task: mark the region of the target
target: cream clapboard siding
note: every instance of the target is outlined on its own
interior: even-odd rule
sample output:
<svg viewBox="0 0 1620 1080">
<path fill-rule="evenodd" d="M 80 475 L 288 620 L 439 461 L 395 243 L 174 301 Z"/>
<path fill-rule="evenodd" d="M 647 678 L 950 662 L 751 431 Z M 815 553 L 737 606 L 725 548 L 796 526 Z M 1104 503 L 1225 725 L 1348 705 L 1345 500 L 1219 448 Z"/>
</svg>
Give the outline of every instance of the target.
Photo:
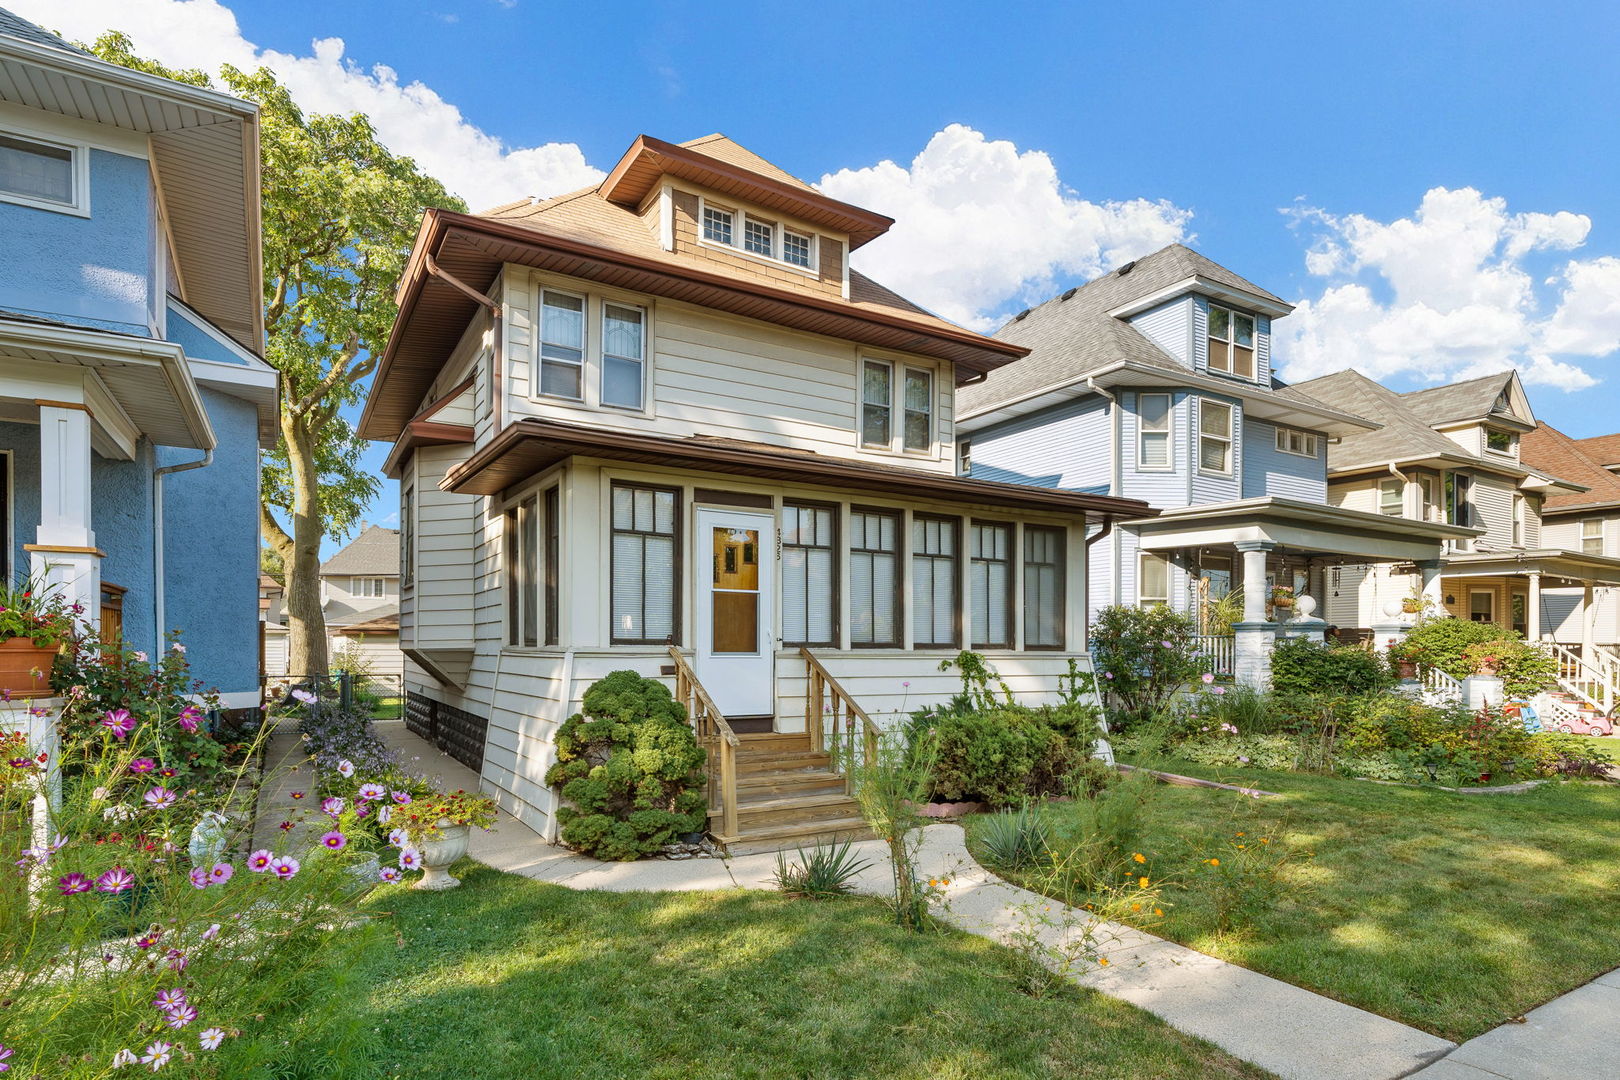
<svg viewBox="0 0 1620 1080">
<path fill-rule="evenodd" d="M 529 416 L 679 438 L 700 434 L 813 451 L 830 456 L 895 464 L 946 474 L 954 472 L 953 380 L 950 365 L 886 350 L 864 349 L 846 341 L 802 333 L 673 301 L 641 296 L 574 279 L 531 275 L 509 267 L 503 293 L 508 310 L 505 397 L 508 418 Z M 896 387 L 904 364 L 933 373 L 935 445 L 929 453 L 900 455 L 860 448 L 857 429 L 860 362 L 863 356 L 895 363 Z M 585 402 L 576 403 L 534 396 L 533 365 L 538 296 L 542 285 L 587 296 Z M 599 407 L 599 371 L 591 362 L 600 352 L 601 299 L 648 310 L 651 367 L 645 411 Z"/>
<path fill-rule="evenodd" d="M 267 628 L 264 635 L 264 675 L 271 677 L 280 677 L 286 675 L 289 650 L 289 637 L 286 630 Z"/>
<path fill-rule="evenodd" d="M 399 635 L 390 633 L 352 635 L 334 634 L 331 639 L 330 648 L 334 656 L 356 648 L 359 658 L 373 675 L 397 678 L 404 673 L 405 658 L 399 647 Z"/>
<path fill-rule="evenodd" d="M 482 498 L 445 492 L 438 487 L 448 469 L 466 457 L 466 446 L 418 447 L 408 473 L 415 497 L 415 571 L 412 583 L 402 588 L 401 605 L 402 639 L 409 646 L 425 648 L 465 647 L 473 644 L 471 618 L 473 611 L 475 566 L 481 514 Z"/>
<path fill-rule="evenodd" d="M 1512 479 L 1493 474 L 1476 472 L 1473 478 L 1470 499 L 1477 516 L 1476 526 L 1486 529 L 1486 534 L 1475 543 L 1489 549 L 1509 548 L 1512 544 L 1512 506 L 1515 487 Z"/>
</svg>

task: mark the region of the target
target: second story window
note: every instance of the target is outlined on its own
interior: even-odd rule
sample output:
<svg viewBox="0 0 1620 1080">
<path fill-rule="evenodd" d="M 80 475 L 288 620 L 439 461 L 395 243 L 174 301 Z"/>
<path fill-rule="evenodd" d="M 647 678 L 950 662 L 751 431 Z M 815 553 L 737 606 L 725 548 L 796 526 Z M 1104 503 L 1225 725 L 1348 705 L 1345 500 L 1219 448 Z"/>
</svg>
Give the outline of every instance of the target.
<svg viewBox="0 0 1620 1080">
<path fill-rule="evenodd" d="M 540 337 L 540 394 L 579 400 L 583 394 L 585 298 L 548 289 L 542 295 Z"/>
<path fill-rule="evenodd" d="M 383 598 L 386 594 L 386 583 L 384 578 L 378 577 L 358 577 L 351 580 L 351 594 L 357 597 L 372 598 Z"/>
<path fill-rule="evenodd" d="M 62 210 L 83 210 L 83 182 L 80 166 L 81 149 L 0 133 L 0 198 L 42 208 Z"/>
<path fill-rule="evenodd" d="M 1233 469 L 1232 452 L 1234 411 L 1232 405 L 1207 399 L 1201 399 L 1199 405 L 1199 467 L 1202 472 L 1220 475 L 1230 475 Z"/>
<path fill-rule="evenodd" d="M 1518 440 L 1517 436 L 1507 431 L 1488 429 L 1485 438 L 1487 450 L 1504 454 L 1512 454 L 1516 452 Z"/>
<path fill-rule="evenodd" d="M 407 586 L 413 584 L 415 567 L 414 520 L 414 487 L 406 484 L 401 493 L 400 529 L 399 534 L 401 568 L 401 586 Z"/>
<path fill-rule="evenodd" d="M 750 218 L 745 220 L 744 241 L 744 250 L 769 257 L 775 256 L 775 227 L 771 224 Z"/>
<path fill-rule="evenodd" d="M 930 372 L 908 367 L 905 371 L 904 424 L 903 446 L 906 451 L 929 451 L 932 446 L 932 416 L 933 380 Z"/>
<path fill-rule="evenodd" d="M 809 269 L 812 265 L 812 242 L 810 237 L 785 230 L 782 236 L 782 257 L 785 262 Z"/>
<path fill-rule="evenodd" d="M 1511 542 L 1513 547 L 1520 547 L 1524 545 L 1526 532 L 1525 525 L 1525 498 L 1521 495 L 1515 494 L 1512 501 L 1511 514 Z"/>
<path fill-rule="evenodd" d="M 1318 452 L 1318 439 L 1316 434 L 1279 426 L 1276 430 L 1276 449 L 1282 452 L 1306 457 L 1315 458 Z"/>
<path fill-rule="evenodd" d="M 1603 531 L 1603 519 L 1584 519 L 1581 523 L 1581 549 L 1584 554 L 1599 555 L 1604 554 Z"/>
<path fill-rule="evenodd" d="M 730 246 L 733 242 L 733 216 L 731 212 L 711 207 L 705 206 L 703 212 L 703 239 Z"/>
<path fill-rule="evenodd" d="M 1171 452 L 1171 395 L 1162 393 L 1143 393 L 1138 396 L 1138 466 L 1145 469 L 1165 469 L 1172 467 Z"/>
<path fill-rule="evenodd" d="M 890 448 L 892 439 L 891 426 L 893 371 L 889 364 L 868 359 L 863 365 L 861 417 L 861 441 L 863 446 L 886 449 Z"/>
<path fill-rule="evenodd" d="M 1379 512 L 1386 516 L 1403 516 L 1405 511 L 1404 500 L 1404 482 L 1396 477 L 1379 481 Z"/>
<path fill-rule="evenodd" d="M 603 332 L 602 345 L 602 375 L 601 398 L 603 404 L 639 410 L 643 407 L 644 385 L 645 317 L 641 309 L 613 303 L 604 303 L 602 311 Z"/>
<path fill-rule="evenodd" d="M 1210 370 L 1249 379 L 1255 378 L 1255 318 L 1250 315 L 1211 305 L 1208 320 L 1208 366 Z"/>
</svg>

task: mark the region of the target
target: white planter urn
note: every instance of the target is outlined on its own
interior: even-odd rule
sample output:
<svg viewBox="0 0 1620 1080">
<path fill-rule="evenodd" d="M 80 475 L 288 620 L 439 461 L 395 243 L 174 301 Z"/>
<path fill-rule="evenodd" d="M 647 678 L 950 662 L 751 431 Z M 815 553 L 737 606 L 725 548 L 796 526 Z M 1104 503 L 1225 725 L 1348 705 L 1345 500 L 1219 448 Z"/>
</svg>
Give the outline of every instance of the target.
<svg viewBox="0 0 1620 1080">
<path fill-rule="evenodd" d="M 414 889 L 440 891 L 458 887 L 462 881 L 449 873 L 449 867 L 467 853 L 470 836 L 470 826 L 441 823 L 439 827 L 440 834 L 437 838 L 424 840 L 417 846 L 423 868 L 423 877 L 412 885 Z"/>
</svg>

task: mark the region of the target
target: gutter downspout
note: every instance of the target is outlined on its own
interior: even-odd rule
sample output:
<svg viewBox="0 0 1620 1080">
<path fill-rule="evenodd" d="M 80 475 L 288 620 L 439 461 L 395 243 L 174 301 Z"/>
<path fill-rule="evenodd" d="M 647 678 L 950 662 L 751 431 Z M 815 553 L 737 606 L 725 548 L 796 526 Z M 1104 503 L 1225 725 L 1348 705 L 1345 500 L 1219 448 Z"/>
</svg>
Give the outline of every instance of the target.
<svg viewBox="0 0 1620 1080">
<path fill-rule="evenodd" d="M 1094 376 L 1086 381 L 1086 388 L 1108 402 L 1110 434 L 1110 479 L 1109 494 L 1114 497 L 1121 497 L 1123 485 L 1122 464 L 1122 419 L 1120 403 L 1117 396 L 1097 383 Z M 1120 534 L 1112 529 L 1112 519 L 1108 519 L 1103 530 L 1096 539 L 1111 535 L 1111 577 L 1109 597 L 1110 606 L 1121 603 L 1120 592 L 1122 550 Z M 1091 570 L 1088 565 L 1088 579 Z"/>
<path fill-rule="evenodd" d="M 492 331 L 491 438 L 499 434 L 503 427 L 504 326 L 502 305 L 487 295 L 476 290 L 439 266 L 430 253 L 425 256 L 425 267 L 430 276 L 438 278 L 490 311 L 492 315 Z"/>
<path fill-rule="evenodd" d="M 214 449 L 208 448 L 201 459 L 155 468 L 153 474 L 153 510 L 154 589 L 155 647 L 153 654 L 154 664 L 164 656 L 166 642 L 166 610 L 164 502 L 164 479 L 171 474 L 203 468 L 213 463 Z"/>
</svg>

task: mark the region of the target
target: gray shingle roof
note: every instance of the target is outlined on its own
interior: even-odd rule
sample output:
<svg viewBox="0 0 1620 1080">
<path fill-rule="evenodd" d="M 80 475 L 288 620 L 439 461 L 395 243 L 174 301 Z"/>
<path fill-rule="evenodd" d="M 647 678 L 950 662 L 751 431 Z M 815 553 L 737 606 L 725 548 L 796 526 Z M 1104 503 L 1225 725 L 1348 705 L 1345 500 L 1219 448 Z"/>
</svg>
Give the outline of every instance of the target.
<svg viewBox="0 0 1620 1080">
<path fill-rule="evenodd" d="M 51 46 L 80 55 L 92 55 L 84 50 L 72 45 L 58 35 L 22 18 L 3 8 L 0 8 L 0 34 L 16 37 L 35 44 Z"/>
<path fill-rule="evenodd" d="M 364 528 L 356 538 L 337 552 L 321 566 L 321 574 L 328 575 L 398 576 L 400 570 L 398 530 L 371 525 Z"/>
<path fill-rule="evenodd" d="M 1075 380 L 1087 372 L 1121 360 L 1181 372 L 1188 370 L 1128 322 L 1107 313 L 1195 276 L 1281 303 L 1285 301 L 1183 245 L 1175 244 L 1135 261 L 1128 274 L 1116 270 L 1037 306 L 1003 326 L 991 336 L 1032 349 L 1031 355 L 991 372 L 983 382 L 960 388 L 957 407 L 963 414 L 976 412 Z M 1302 403 L 1320 404 L 1285 388 L 1275 391 Z"/>
<path fill-rule="evenodd" d="M 1440 454 L 1471 458 L 1457 443 L 1433 430 L 1425 420 L 1414 411 L 1408 399 L 1354 370 L 1346 370 L 1293 385 L 1293 389 L 1307 394 L 1313 398 L 1383 425 L 1381 429 L 1344 436 L 1339 442 L 1329 444 L 1328 461 L 1332 470 Z"/>
<path fill-rule="evenodd" d="M 1401 395 L 1411 410 L 1429 424 L 1442 424 L 1449 421 L 1471 419 L 1489 415 L 1502 392 L 1506 389 L 1513 376 L 1513 372 L 1502 372 L 1457 383 L 1414 391 Z"/>
</svg>

